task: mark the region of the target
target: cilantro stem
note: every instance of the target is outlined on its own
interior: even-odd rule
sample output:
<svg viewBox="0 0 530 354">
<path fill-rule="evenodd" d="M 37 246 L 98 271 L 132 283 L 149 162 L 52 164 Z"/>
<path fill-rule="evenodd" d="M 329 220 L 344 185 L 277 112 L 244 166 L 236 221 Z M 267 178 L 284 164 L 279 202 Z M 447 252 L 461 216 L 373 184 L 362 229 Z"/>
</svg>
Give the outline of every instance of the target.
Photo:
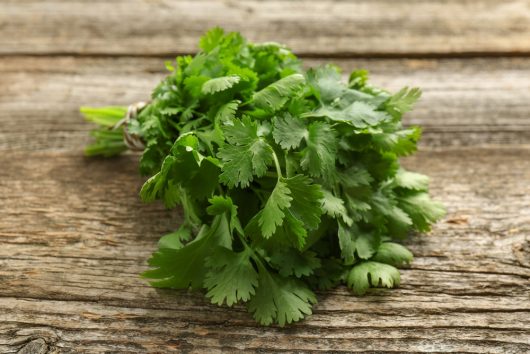
<svg viewBox="0 0 530 354">
<path fill-rule="evenodd" d="M 278 180 L 283 177 L 281 169 L 280 163 L 276 154 L 273 150 L 272 153 L 272 154 L 276 169 L 278 176 Z"/>
<path fill-rule="evenodd" d="M 293 175 L 292 171 L 293 169 L 291 165 L 291 168 L 289 163 L 288 156 L 288 151 L 285 151 L 284 158 L 286 169 L 286 174 L 287 178 L 291 177 Z"/>
<path fill-rule="evenodd" d="M 267 177 L 276 178 L 278 177 L 278 174 L 277 173 L 272 171 L 269 171 L 265 173 L 266 178 Z"/>
</svg>

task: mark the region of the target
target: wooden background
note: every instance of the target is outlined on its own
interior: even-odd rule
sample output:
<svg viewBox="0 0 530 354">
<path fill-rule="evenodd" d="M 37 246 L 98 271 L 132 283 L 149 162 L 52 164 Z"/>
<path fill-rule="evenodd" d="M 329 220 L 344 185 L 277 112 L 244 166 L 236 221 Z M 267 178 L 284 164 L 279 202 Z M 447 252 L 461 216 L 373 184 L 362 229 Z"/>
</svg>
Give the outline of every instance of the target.
<svg viewBox="0 0 530 354">
<path fill-rule="evenodd" d="M 416 0 L 300 1 L 114 0 L 0 0 L 0 353 L 92 353 L 107 352 L 154 353 L 283 352 L 401 352 L 530 353 L 530 2 L 526 0 Z M 137 172 L 137 156 L 129 155 L 109 160 L 83 158 L 82 151 L 90 127 L 77 112 L 80 105 L 126 104 L 147 98 L 152 88 L 164 75 L 164 59 L 195 51 L 198 37 L 213 24 L 240 31 L 253 40 L 286 42 L 309 66 L 332 61 L 349 70 L 362 67 L 371 70 L 373 82 L 393 90 L 409 84 L 424 88 L 424 98 L 405 123 L 423 125 L 425 132 L 420 153 L 403 161 L 408 168 L 431 175 L 433 196 L 445 203 L 450 213 L 429 234 L 414 237 L 408 242 L 417 257 L 410 268 L 402 271 L 403 285 L 397 290 L 374 290 L 359 299 L 342 288 L 320 295 L 314 316 L 288 328 L 258 327 L 243 308 L 225 309 L 210 305 L 200 294 L 154 289 L 138 276 L 160 236 L 179 225 L 179 211 L 167 212 L 160 204 L 143 205 L 136 196 L 142 181 Z"/>
</svg>

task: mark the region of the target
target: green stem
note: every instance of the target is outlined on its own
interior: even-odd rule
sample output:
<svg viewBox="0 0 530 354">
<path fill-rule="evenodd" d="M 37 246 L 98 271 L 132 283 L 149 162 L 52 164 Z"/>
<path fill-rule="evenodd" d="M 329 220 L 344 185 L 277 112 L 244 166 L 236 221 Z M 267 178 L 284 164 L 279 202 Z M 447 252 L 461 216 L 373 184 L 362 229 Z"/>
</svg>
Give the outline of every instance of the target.
<svg viewBox="0 0 530 354">
<path fill-rule="evenodd" d="M 284 158 L 285 163 L 286 173 L 287 178 L 292 177 L 292 166 L 290 169 L 289 165 L 290 166 L 288 159 L 288 153 L 289 152 L 285 151 Z"/>
<path fill-rule="evenodd" d="M 275 172 L 269 171 L 265 173 L 265 177 L 276 178 L 278 178 L 278 174 Z"/>
<path fill-rule="evenodd" d="M 283 178 L 282 172 L 281 169 L 280 163 L 276 154 L 273 150 L 272 152 L 273 158 L 275 165 L 278 176 L 278 179 Z"/>
</svg>

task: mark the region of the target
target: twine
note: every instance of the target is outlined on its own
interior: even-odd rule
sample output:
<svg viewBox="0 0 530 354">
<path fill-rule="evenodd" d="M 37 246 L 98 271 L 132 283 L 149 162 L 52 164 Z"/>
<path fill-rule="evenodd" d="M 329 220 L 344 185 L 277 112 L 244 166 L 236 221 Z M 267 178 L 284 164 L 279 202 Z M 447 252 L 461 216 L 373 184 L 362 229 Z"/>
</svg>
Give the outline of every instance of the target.
<svg viewBox="0 0 530 354">
<path fill-rule="evenodd" d="M 123 127 L 123 137 L 125 145 L 131 150 L 136 151 L 142 151 L 145 149 L 145 145 L 140 135 L 134 133 L 130 133 L 128 128 L 131 121 L 137 119 L 139 112 L 149 103 L 145 102 L 136 102 L 136 103 L 129 105 L 126 115 L 121 120 L 117 122 L 113 128 L 113 130 L 120 129 L 118 128 Z"/>
</svg>

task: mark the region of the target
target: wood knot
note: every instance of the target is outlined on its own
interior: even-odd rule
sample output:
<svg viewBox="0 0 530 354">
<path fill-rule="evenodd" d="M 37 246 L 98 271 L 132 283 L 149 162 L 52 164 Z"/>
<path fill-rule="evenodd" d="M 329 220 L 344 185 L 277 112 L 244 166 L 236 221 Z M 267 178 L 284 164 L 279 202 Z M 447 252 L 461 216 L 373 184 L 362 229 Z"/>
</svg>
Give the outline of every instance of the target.
<svg viewBox="0 0 530 354">
<path fill-rule="evenodd" d="M 526 267 L 530 267 L 530 240 L 526 238 L 522 244 L 517 244 L 512 247 L 512 249 L 516 259 L 521 266 Z"/>
<path fill-rule="evenodd" d="M 48 346 L 45 340 L 41 338 L 38 338 L 33 340 L 28 343 L 17 352 L 17 354 L 44 354 L 48 352 Z"/>
</svg>

